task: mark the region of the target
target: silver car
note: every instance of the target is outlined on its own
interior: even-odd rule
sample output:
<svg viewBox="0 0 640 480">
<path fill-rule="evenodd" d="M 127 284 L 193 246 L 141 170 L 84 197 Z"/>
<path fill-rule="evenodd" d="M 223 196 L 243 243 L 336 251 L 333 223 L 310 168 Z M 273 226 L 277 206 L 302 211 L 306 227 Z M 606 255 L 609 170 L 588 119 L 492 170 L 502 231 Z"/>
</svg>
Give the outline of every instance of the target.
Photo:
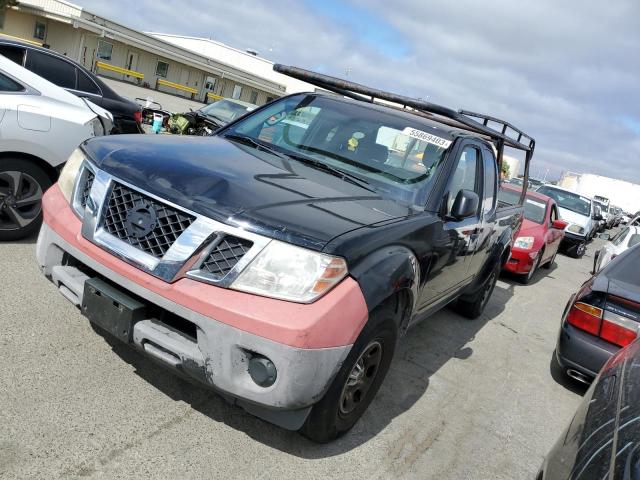
<svg viewBox="0 0 640 480">
<path fill-rule="evenodd" d="M 37 231 L 42 220 L 41 199 L 44 191 L 57 179 L 59 170 L 79 144 L 90 138 L 103 135 L 111 130 L 113 118 L 110 113 L 85 99 L 79 98 L 0 55 L 0 240 L 12 240 L 25 237 Z"/>
</svg>

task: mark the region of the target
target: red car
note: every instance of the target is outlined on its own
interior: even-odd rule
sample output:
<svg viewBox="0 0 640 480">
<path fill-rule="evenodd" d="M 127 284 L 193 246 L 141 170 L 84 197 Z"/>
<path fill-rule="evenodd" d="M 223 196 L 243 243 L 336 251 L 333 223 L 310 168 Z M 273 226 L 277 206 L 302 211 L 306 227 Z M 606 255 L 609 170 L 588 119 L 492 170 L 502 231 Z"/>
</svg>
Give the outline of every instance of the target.
<svg viewBox="0 0 640 480">
<path fill-rule="evenodd" d="M 539 266 L 549 269 L 552 265 L 564 234 L 564 230 L 568 224 L 559 218 L 559 212 L 556 203 L 552 198 L 533 191 L 528 191 L 526 197 L 524 205 L 525 209 L 523 222 L 517 234 L 512 251 L 511 257 L 503 269 L 518 275 L 522 283 L 526 284 L 530 282 Z M 512 205 L 517 204 L 522 191 L 517 188 L 503 183 L 499 193 L 499 202 Z"/>
</svg>

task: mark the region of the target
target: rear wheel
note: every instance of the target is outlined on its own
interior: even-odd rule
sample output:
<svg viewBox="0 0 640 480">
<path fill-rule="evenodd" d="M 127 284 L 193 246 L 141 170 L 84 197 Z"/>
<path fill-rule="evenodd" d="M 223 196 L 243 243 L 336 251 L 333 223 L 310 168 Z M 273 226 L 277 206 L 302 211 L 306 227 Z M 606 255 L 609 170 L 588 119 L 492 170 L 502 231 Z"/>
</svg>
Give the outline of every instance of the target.
<svg viewBox="0 0 640 480">
<path fill-rule="evenodd" d="M 459 299 L 456 304 L 456 310 L 469 319 L 474 319 L 480 316 L 488 303 L 497 282 L 500 271 L 500 265 L 497 265 L 493 270 L 480 289 L 470 299 L 466 300 Z"/>
<path fill-rule="evenodd" d="M 40 227 L 42 220 L 42 211 L 41 202 L 44 191 L 51 186 L 52 182 L 50 178 L 42 169 L 30 162 L 20 159 L 5 159 L 0 161 L 0 240 L 14 240 L 26 237 L 36 232 Z"/>
<path fill-rule="evenodd" d="M 334 440 L 349 431 L 363 414 L 375 396 L 387 373 L 394 354 L 397 338 L 397 329 L 394 319 L 396 313 L 393 307 L 385 304 L 372 312 L 366 325 L 325 395 L 312 409 L 300 432 L 315 442 L 324 443 Z"/>
</svg>

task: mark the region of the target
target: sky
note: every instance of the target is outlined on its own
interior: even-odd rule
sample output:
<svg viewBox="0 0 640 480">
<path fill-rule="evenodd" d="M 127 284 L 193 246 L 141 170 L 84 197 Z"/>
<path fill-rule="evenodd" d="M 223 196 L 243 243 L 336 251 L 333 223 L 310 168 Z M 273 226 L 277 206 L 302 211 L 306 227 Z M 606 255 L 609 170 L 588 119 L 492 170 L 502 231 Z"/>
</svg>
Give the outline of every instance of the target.
<svg viewBox="0 0 640 480">
<path fill-rule="evenodd" d="M 640 28 L 640 3 L 636 0 L 597 1 L 591 0 L 524 0 L 518 3 L 511 0 L 280 0 L 188 1 L 177 3 L 154 0 L 73 0 L 87 10 L 141 30 L 211 38 L 241 49 L 253 48 L 269 60 L 310 69 L 451 107 L 477 111 L 507 120 L 537 139 L 531 175 L 554 180 L 564 171 L 593 173 L 640 183 Z"/>
</svg>

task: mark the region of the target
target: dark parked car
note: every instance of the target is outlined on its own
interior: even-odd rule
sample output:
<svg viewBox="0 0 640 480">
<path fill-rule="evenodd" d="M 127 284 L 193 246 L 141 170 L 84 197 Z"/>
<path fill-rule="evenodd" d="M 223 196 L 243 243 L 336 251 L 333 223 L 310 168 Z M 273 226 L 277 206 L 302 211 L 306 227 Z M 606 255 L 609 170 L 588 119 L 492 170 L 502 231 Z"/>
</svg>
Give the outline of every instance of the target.
<svg viewBox="0 0 640 480">
<path fill-rule="evenodd" d="M 80 97 L 84 97 L 108 111 L 113 115 L 113 130 L 109 133 L 143 133 L 141 126 L 141 110 L 138 104 L 119 95 L 94 74 L 82 66 L 65 56 L 45 48 L 5 39 L 0 39 L 0 54 L 10 59 L 55 84 Z"/>
<path fill-rule="evenodd" d="M 488 303 L 523 217 L 523 204 L 501 206 L 497 202 L 498 167 L 494 146 L 500 156 L 505 145 L 525 151 L 527 172 L 535 141 L 506 122 L 482 115 L 458 111 L 293 68 L 275 66 L 279 70 L 349 97 L 324 93 L 302 93 L 284 97 L 255 110 L 205 138 L 133 136 L 84 143 L 78 153 L 83 161 L 65 166 L 63 175 L 76 181 L 51 187 L 43 200 L 44 218 L 36 254 L 41 268 L 92 323 L 174 370 L 222 392 L 253 414 L 323 443 L 346 433 L 367 409 L 388 371 L 399 339 L 415 324 L 452 302 L 469 318 L 479 317 Z M 372 101 L 373 97 L 395 102 L 396 107 Z M 421 113 L 403 109 L 406 104 Z"/>
<path fill-rule="evenodd" d="M 640 342 L 636 341 L 613 356 L 605 365 L 583 399 L 567 429 L 560 437 L 547 456 L 537 480 L 598 480 L 605 479 L 640 480 Z"/>
<path fill-rule="evenodd" d="M 622 347 L 626 346 L 637 338 L 640 320 L 640 243 L 618 256 L 595 275 L 582 285 L 579 291 L 570 298 L 564 313 L 556 349 L 556 358 L 560 368 L 571 377 L 589 383 L 607 360 Z"/>
</svg>

